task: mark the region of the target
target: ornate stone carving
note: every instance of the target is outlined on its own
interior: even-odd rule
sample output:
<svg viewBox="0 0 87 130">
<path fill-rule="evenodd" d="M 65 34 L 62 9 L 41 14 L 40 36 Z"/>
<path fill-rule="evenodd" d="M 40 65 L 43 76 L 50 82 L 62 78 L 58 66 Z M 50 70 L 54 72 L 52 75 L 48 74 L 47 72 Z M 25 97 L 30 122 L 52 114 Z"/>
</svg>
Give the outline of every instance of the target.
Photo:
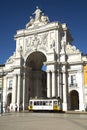
<svg viewBox="0 0 87 130">
<path fill-rule="evenodd" d="M 38 49 L 46 50 L 47 48 L 48 43 L 47 45 L 48 42 L 47 41 L 48 33 L 44 33 L 46 34 L 41 35 L 40 40 L 41 38 L 41 42 L 39 46 L 38 45 Z"/>
<path fill-rule="evenodd" d="M 65 48 L 66 44 L 65 41 L 61 41 L 61 53 L 64 53 L 65 52 Z"/>
<path fill-rule="evenodd" d="M 78 48 L 77 50 L 76 47 L 69 44 L 67 45 L 66 46 L 66 53 L 71 53 L 69 54 L 74 53 L 79 53 L 80 52 Z"/>
<path fill-rule="evenodd" d="M 25 39 L 25 45 L 26 43 L 25 49 L 26 53 L 34 50 L 40 50 L 38 49 L 46 50 L 47 48 L 48 43 L 47 45 L 48 42 L 47 41 L 48 33 L 46 33 L 41 35 L 36 34 L 32 37 L 29 37 Z"/>
<path fill-rule="evenodd" d="M 41 17 L 41 21 L 45 24 L 49 22 L 49 20 L 48 16 L 44 16 L 44 12 Z"/>
<path fill-rule="evenodd" d="M 41 44 L 46 45 L 47 43 L 47 39 L 48 33 L 46 33 L 42 35 L 41 38 Z"/>
<path fill-rule="evenodd" d="M 39 44 L 40 44 L 40 40 L 37 35 L 34 35 L 34 38 L 32 39 L 31 46 L 34 46 L 36 49 Z"/>
<path fill-rule="evenodd" d="M 45 16 L 43 12 L 42 14 L 42 12 L 38 7 L 37 5 L 36 10 L 32 15 L 31 17 L 30 15 L 30 19 L 29 23 L 26 24 L 26 28 L 32 27 L 36 27 L 34 26 L 39 25 L 37 26 L 41 25 L 40 26 L 48 23 L 49 21 L 49 20 L 48 16 Z M 36 16 L 33 16 L 34 15 Z"/>
<path fill-rule="evenodd" d="M 8 63 L 13 63 L 14 61 L 14 59 L 16 55 L 15 51 L 11 57 L 9 57 L 9 59 L 5 62 Z"/>
<path fill-rule="evenodd" d="M 27 49 L 31 47 L 31 41 L 32 37 L 27 37 L 25 40 L 25 51 L 27 51 Z"/>
<path fill-rule="evenodd" d="M 51 49 L 55 47 L 55 42 L 53 38 L 51 38 L 50 50 Z"/>
<path fill-rule="evenodd" d="M 28 47 L 30 46 L 28 37 L 26 40 L 25 38 L 25 42 L 27 48 Z"/>
<path fill-rule="evenodd" d="M 35 21 L 31 15 L 30 17 L 30 21 L 27 25 L 26 23 L 26 28 L 32 25 L 34 22 Z"/>
<path fill-rule="evenodd" d="M 32 14 L 35 14 L 35 21 L 40 20 L 41 14 L 42 11 L 37 7 L 39 6 L 36 6 L 36 11 Z"/>
</svg>

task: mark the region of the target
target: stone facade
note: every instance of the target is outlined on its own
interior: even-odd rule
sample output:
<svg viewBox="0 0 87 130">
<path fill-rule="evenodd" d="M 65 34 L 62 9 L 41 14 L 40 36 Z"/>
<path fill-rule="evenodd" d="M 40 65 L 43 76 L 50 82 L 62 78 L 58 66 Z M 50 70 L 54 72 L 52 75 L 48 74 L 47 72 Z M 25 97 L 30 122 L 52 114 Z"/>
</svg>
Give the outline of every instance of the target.
<svg viewBox="0 0 87 130">
<path fill-rule="evenodd" d="M 4 82 L 3 87 L 3 106 L 7 106 L 9 105 L 11 110 L 15 111 L 15 104 L 17 104 L 18 108 L 18 112 L 21 104 L 23 108 L 23 110 L 27 109 L 28 103 L 30 98 L 47 98 L 60 97 L 62 100 L 63 111 L 72 110 L 85 110 L 87 103 L 87 89 L 85 85 L 84 84 L 84 66 L 86 65 L 87 61 L 87 57 L 82 53 L 74 46 L 72 44 L 73 39 L 66 24 L 62 24 L 58 22 L 50 22 L 48 16 L 45 16 L 43 12 L 37 7 L 36 6 L 36 11 L 32 14 L 32 18 L 30 15 L 30 20 L 26 25 L 25 29 L 21 30 L 18 30 L 16 36 L 15 34 L 14 38 L 16 42 L 16 49 L 12 56 L 6 61 L 5 66 L 1 66 L 0 68 L 0 72 L 1 76 L 0 80 Z M 47 68 L 43 71 L 44 66 Z"/>
</svg>

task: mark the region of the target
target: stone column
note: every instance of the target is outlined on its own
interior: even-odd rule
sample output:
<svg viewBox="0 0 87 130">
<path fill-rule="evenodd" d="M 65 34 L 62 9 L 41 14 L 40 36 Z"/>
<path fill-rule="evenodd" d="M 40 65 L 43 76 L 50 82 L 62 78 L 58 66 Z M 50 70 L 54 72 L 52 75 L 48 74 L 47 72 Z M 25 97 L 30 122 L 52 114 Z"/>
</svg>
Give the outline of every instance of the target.
<svg viewBox="0 0 87 130">
<path fill-rule="evenodd" d="M 51 79 L 50 72 L 51 71 L 47 71 L 47 96 L 48 98 L 51 97 L 51 82 L 50 77 Z"/>
<path fill-rule="evenodd" d="M 5 112 L 5 110 L 7 103 L 7 77 L 4 77 L 4 82 L 3 95 L 3 109 L 4 107 L 3 111 Z"/>
<path fill-rule="evenodd" d="M 30 93 L 30 86 L 29 88 L 30 84 L 28 74 L 25 78 L 26 82 L 25 80 L 26 84 L 26 90 L 25 94 L 27 91 L 26 98 L 26 105 L 28 106 L 29 105 Z"/>
<path fill-rule="evenodd" d="M 14 75 L 13 82 L 12 95 L 12 102 L 13 110 L 15 110 L 16 99 L 16 95 L 17 85 L 16 87 L 17 81 L 17 75 Z"/>
<path fill-rule="evenodd" d="M 18 74 L 18 80 L 17 93 L 17 105 L 18 109 L 17 110 L 19 111 L 20 99 L 20 92 L 21 80 L 21 76 L 22 75 Z"/>
<path fill-rule="evenodd" d="M 59 96 L 62 100 L 63 96 L 63 88 L 62 77 L 62 73 L 60 73 L 59 76 Z"/>
<path fill-rule="evenodd" d="M 25 77 L 25 73 L 24 71 L 23 83 L 23 110 L 25 110 L 25 81 L 26 75 Z"/>
<path fill-rule="evenodd" d="M 85 95 L 84 92 L 84 86 L 83 88 L 84 84 L 84 76 L 82 68 L 83 70 L 83 66 L 81 69 L 81 71 L 78 71 L 80 77 L 78 77 L 82 80 L 79 81 L 79 110 L 84 111 L 85 110 L 85 106 L 84 103 L 85 105 L 84 100 L 85 102 L 84 95 Z"/>
<path fill-rule="evenodd" d="M 55 82 L 56 84 L 55 79 L 55 71 L 52 71 L 52 97 L 56 97 L 56 85 Z"/>
<path fill-rule="evenodd" d="M 66 73 L 65 69 L 66 70 L 64 65 L 63 76 L 63 111 L 67 111 L 67 88 L 66 77 Z"/>
<path fill-rule="evenodd" d="M 57 81 L 57 88 L 58 86 L 57 91 L 58 91 L 57 94 L 58 92 L 57 96 L 60 97 L 60 75 L 58 70 Z"/>
</svg>

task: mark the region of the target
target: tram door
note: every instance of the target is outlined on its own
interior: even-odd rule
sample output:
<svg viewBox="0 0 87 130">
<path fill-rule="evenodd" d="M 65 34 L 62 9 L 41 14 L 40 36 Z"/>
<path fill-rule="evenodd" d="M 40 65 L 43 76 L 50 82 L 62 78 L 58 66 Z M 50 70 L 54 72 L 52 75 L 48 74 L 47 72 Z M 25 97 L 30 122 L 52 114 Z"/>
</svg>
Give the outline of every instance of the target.
<svg viewBox="0 0 87 130">
<path fill-rule="evenodd" d="M 79 96 L 77 91 L 73 90 L 72 92 L 71 90 L 70 96 L 71 108 L 71 110 L 78 110 L 79 108 Z"/>
</svg>

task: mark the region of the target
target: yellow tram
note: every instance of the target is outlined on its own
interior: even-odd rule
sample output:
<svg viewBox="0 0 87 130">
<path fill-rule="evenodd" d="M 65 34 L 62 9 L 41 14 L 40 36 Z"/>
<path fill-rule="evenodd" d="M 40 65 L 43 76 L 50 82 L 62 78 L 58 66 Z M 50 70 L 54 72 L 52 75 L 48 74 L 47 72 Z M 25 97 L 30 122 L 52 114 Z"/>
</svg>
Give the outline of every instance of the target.
<svg viewBox="0 0 87 130">
<path fill-rule="evenodd" d="M 53 111 L 58 112 L 62 111 L 62 104 L 61 99 L 30 99 L 29 102 L 28 110 L 31 111 Z"/>
</svg>

